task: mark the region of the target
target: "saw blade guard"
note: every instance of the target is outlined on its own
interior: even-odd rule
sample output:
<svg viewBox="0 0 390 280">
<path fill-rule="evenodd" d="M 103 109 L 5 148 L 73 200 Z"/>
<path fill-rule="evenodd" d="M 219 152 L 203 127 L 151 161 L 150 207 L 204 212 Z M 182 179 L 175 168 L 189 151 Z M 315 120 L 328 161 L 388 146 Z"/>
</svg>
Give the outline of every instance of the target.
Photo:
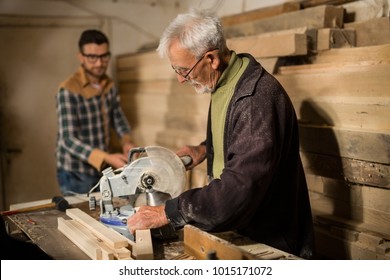
<svg viewBox="0 0 390 280">
<path fill-rule="evenodd" d="M 186 182 L 186 172 L 185 167 L 181 159 L 172 151 L 166 148 L 158 146 L 149 146 L 144 148 L 147 156 L 137 159 L 130 163 L 129 170 L 142 170 L 139 176 L 138 188 L 143 189 L 146 191 L 152 191 L 152 190 L 169 194 L 173 199 L 179 195 L 184 191 Z"/>
</svg>

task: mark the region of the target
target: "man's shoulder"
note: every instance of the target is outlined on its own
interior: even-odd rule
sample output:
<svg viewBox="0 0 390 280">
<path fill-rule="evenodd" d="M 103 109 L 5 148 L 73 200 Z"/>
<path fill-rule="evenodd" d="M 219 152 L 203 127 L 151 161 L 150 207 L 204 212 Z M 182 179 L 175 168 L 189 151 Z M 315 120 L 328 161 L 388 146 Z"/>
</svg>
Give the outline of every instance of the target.
<svg viewBox="0 0 390 280">
<path fill-rule="evenodd" d="M 59 86 L 59 90 L 64 89 L 71 92 L 75 94 L 80 94 L 82 91 L 83 87 L 83 83 L 82 81 L 80 72 L 75 72 L 63 81 L 61 82 Z"/>
</svg>

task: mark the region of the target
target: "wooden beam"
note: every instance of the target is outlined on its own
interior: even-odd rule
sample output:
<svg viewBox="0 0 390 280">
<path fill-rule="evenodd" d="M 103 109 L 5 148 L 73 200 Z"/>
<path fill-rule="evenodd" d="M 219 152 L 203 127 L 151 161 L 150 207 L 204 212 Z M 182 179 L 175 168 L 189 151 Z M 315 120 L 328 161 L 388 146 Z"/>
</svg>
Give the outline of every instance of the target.
<svg viewBox="0 0 390 280">
<path fill-rule="evenodd" d="M 375 162 L 383 164 L 390 164 L 390 133 L 385 131 L 366 131 L 355 129 L 347 129 L 341 128 L 310 125 L 304 125 L 300 124 L 299 128 L 300 140 L 300 147 L 301 151 L 319 154 L 349 158 L 354 159 L 371 162 Z"/>
<path fill-rule="evenodd" d="M 337 227 L 331 224 L 322 224 L 315 223 L 315 233 L 316 251 L 321 254 L 320 257 L 327 259 L 327 258 L 341 260 L 390 260 L 389 247 L 390 243 L 384 239 L 380 239 L 381 244 L 373 247 L 358 239 L 365 233 L 360 233 L 356 231 L 350 230 L 343 227 Z M 352 235 L 355 236 L 355 240 L 347 238 Z"/>
<path fill-rule="evenodd" d="M 390 216 L 390 206 L 388 202 L 390 199 L 390 189 L 381 188 L 377 188 L 365 185 L 355 184 L 348 183 L 341 179 L 335 179 L 316 174 L 306 173 L 309 190 L 312 194 L 320 194 L 329 198 L 332 199 L 356 206 L 369 209 L 375 209 L 384 213 Z"/>
<path fill-rule="evenodd" d="M 335 64 L 350 63 L 350 66 L 359 62 L 366 61 L 377 62 L 376 64 L 381 64 L 378 62 L 384 61 L 390 61 L 390 41 L 389 44 L 370 46 L 357 47 L 353 48 L 343 49 L 330 49 L 332 50 L 322 52 L 316 55 L 310 57 L 310 64 Z M 290 74 L 294 74 L 292 71 Z"/>
<path fill-rule="evenodd" d="M 97 241 L 86 236 L 82 230 L 74 224 L 72 220 L 66 220 L 60 217 L 58 219 L 58 229 L 67 237 L 93 260 L 102 260 L 102 250 Z"/>
<path fill-rule="evenodd" d="M 307 55 L 307 36 L 304 34 L 297 34 L 292 31 L 291 33 L 279 34 L 266 34 L 251 36 L 232 38 L 227 40 L 227 44 L 229 48 L 237 52 L 242 53 L 250 53 L 256 58 L 276 57 L 283 56 L 288 56 Z"/>
<path fill-rule="evenodd" d="M 324 28 L 317 31 L 317 51 L 328 50 L 332 48 L 341 48 L 345 47 L 350 48 L 356 46 L 356 38 L 355 31 L 351 29 Z"/>
<path fill-rule="evenodd" d="M 356 22 L 345 24 L 344 28 L 354 29 L 356 34 L 356 46 L 360 47 L 365 46 L 370 46 L 379 45 L 390 44 L 390 21 L 389 17 L 379 17 L 381 18 L 376 18 L 361 22 Z"/>
<path fill-rule="evenodd" d="M 255 259 L 255 257 L 234 245 L 220 238 L 207 233 L 195 227 L 187 224 L 184 228 L 184 249 L 185 253 L 194 257 L 199 260 L 211 259 L 218 258 L 216 259 L 233 260 Z"/>
<path fill-rule="evenodd" d="M 233 15 L 221 17 L 222 26 L 226 27 L 255 20 L 271 17 L 285 13 L 296 11 L 300 9 L 300 4 L 297 2 L 287 2 L 282 4 L 263 8 L 258 9 Z"/>
<path fill-rule="evenodd" d="M 300 3 L 301 7 L 305 9 L 322 5 L 340 5 L 352 2 L 356 2 L 358 0 L 302 0 L 304 1 L 300 1 Z"/>
<path fill-rule="evenodd" d="M 150 229 L 146 230 L 137 230 L 135 234 L 136 241 L 134 245 L 133 246 L 133 252 L 137 260 L 150 260 L 154 259 L 153 246 Z"/>
<path fill-rule="evenodd" d="M 115 248 L 128 247 L 128 239 L 117 232 L 113 231 L 89 215 L 78 208 L 72 208 L 66 210 L 66 215 L 73 219 L 77 221 L 90 230 L 92 233 L 112 247 Z"/>
<path fill-rule="evenodd" d="M 342 201 L 338 199 L 334 199 L 323 195 L 318 193 L 310 193 L 310 199 L 311 207 L 312 211 L 317 212 L 323 213 L 326 217 L 339 217 L 344 219 L 355 223 L 363 227 L 370 229 L 378 234 L 383 235 L 383 237 L 389 238 L 390 234 L 390 227 L 387 226 L 390 224 L 390 214 L 385 212 L 370 208 L 354 205 L 349 202 Z"/>
<path fill-rule="evenodd" d="M 276 31 L 298 28 L 305 27 L 309 29 L 315 28 L 338 27 L 343 27 L 343 20 L 344 10 L 342 7 L 326 6 L 319 6 L 312 8 L 306 9 L 279 15 L 272 17 L 239 24 L 225 28 L 225 33 L 227 38 L 243 36 L 247 36 Z"/>
<path fill-rule="evenodd" d="M 383 188 L 390 189 L 390 165 L 364 161 L 336 156 L 332 156 L 307 152 L 301 152 L 301 158 L 306 174 L 310 174 L 344 181 L 348 184 L 362 184 L 368 186 L 373 186 Z"/>
</svg>

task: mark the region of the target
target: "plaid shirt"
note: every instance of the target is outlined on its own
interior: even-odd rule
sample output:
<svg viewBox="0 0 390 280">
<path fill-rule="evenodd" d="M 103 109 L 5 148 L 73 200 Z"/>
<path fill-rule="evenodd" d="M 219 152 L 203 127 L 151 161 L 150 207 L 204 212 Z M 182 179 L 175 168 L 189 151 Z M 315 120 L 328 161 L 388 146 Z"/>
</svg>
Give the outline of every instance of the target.
<svg viewBox="0 0 390 280">
<path fill-rule="evenodd" d="M 120 138 L 126 137 L 130 132 L 130 127 L 126 118 L 120 106 L 120 100 L 116 90 L 111 79 L 106 76 L 102 81 L 100 85 L 102 89 L 94 88 L 87 80 L 83 69 L 81 68 L 75 74 L 61 84 L 56 97 L 57 101 L 58 129 L 56 157 L 57 155 L 57 167 L 69 171 L 85 173 L 92 175 L 96 175 L 101 166 L 98 167 L 91 164 L 91 156 L 94 153 L 103 153 L 108 151 L 110 135 L 110 127 L 113 127 Z"/>
</svg>

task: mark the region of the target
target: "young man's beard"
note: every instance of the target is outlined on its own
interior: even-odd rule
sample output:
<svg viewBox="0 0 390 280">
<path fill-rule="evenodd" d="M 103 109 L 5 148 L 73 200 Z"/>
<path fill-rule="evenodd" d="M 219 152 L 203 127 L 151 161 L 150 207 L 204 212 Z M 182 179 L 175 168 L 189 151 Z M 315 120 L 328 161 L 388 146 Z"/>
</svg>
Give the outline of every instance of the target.
<svg viewBox="0 0 390 280">
<path fill-rule="evenodd" d="M 82 63 L 82 66 L 87 74 L 88 74 L 94 77 L 99 79 L 103 77 L 104 76 L 106 71 L 106 67 L 95 67 L 93 68 L 98 68 L 102 69 L 101 74 L 97 74 L 92 71 L 92 70 L 87 68 L 84 63 L 83 65 Z"/>
</svg>

